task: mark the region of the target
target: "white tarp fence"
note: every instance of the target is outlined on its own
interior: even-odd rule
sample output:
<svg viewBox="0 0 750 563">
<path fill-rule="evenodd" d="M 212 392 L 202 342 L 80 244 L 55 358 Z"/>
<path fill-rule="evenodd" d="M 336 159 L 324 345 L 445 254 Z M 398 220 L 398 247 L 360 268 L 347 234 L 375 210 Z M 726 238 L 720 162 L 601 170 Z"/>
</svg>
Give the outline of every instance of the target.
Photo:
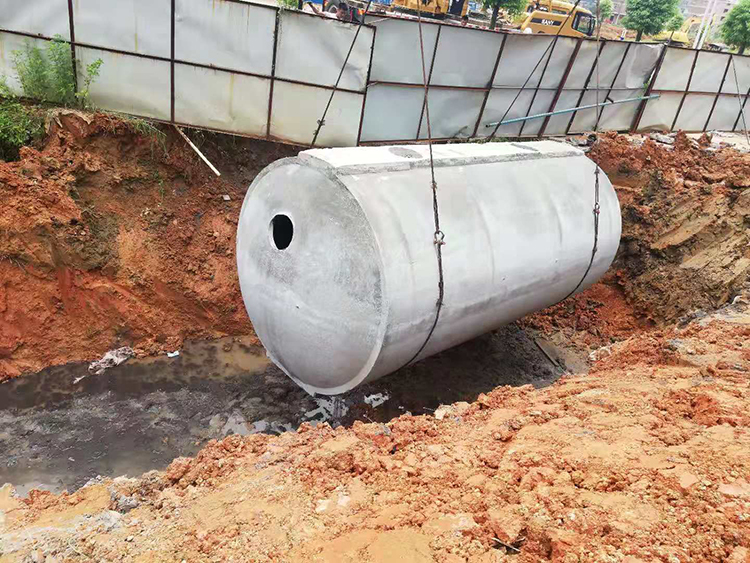
<svg viewBox="0 0 750 563">
<path fill-rule="evenodd" d="M 0 74 L 5 74 L 12 89 L 21 92 L 13 72 L 13 52 L 32 44 L 42 47 L 55 35 L 73 43 L 80 82 L 86 65 L 100 58 L 103 62 L 99 77 L 91 88 L 91 99 L 97 107 L 184 125 L 300 144 L 310 143 L 356 33 L 358 26 L 275 6 L 230 0 L 0 0 Z M 507 138 L 578 133 L 594 129 L 732 130 L 742 126 L 740 115 L 750 88 L 750 57 L 666 47 L 660 45 L 506 33 L 423 20 L 423 39 L 432 137 L 436 139 L 486 137 L 494 131 L 490 123 L 601 102 L 658 94 L 659 100 L 610 106 L 598 114 L 592 109 L 499 126 L 496 134 Z M 421 53 L 417 23 L 413 18 L 367 16 L 347 63 L 318 138 L 318 145 L 335 146 L 421 140 L 427 138 Z"/>
</svg>

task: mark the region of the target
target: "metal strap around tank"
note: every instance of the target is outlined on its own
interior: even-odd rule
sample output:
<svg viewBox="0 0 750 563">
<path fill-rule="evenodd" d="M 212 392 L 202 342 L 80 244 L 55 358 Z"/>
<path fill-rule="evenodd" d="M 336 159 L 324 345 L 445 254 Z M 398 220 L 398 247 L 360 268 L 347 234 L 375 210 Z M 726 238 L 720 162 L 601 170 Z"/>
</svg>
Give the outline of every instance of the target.
<svg viewBox="0 0 750 563">
<path fill-rule="evenodd" d="M 435 173 L 430 116 L 429 112 L 428 95 L 429 91 L 428 78 L 426 67 L 422 27 L 421 8 L 418 2 L 418 27 L 424 90 L 424 98 L 423 105 L 426 122 L 430 165 L 433 206 L 434 224 L 435 229 L 433 241 L 436 251 L 438 271 L 438 297 L 436 304 L 435 316 L 431 327 L 423 343 L 415 353 L 402 367 L 409 365 L 417 359 L 429 342 L 437 326 L 444 301 L 444 275 L 442 257 L 442 248 L 445 236 L 440 227 L 440 221 L 437 188 Z"/>
<path fill-rule="evenodd" d="M 583 283 L 590 272 L 598 249 L 600 209 L 600 166 L 595 162 L 595 184 L 594 188 L 595 194 L 595 201 L 593 209 L 593 216 L 594 232 L 593 245 L 589 262 L 587 267 L 578 284 L 560 301 L 564 301 L 576 293 Z M 597 20 L 598 24 L 597 35 L 596 85 L 596 103 L 599 104 L 600 83 L 599 70 L 600 66 L 599 61 L 599 57 L 600 51 L 599 46 L 601 29 L 600 8 L 600 0 L 597 0 Z M 598 113 L 593 133 L 597 132 L 601 114 L 604 108 L 599 105 Z"/>
</svg>

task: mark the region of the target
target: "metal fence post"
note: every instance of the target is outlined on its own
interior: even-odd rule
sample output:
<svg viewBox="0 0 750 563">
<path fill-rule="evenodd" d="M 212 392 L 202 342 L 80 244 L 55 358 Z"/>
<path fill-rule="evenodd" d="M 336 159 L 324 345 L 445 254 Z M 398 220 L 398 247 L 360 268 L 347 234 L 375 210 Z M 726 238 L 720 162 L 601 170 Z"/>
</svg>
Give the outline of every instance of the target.
<svg viewBox="0 0 750 563">
<path fill-rule="evenodd" d="M 740 119 L 742 117 L 747 100 L 750 95 L 750 89 L 749 87 L 741 104 L 741 108 L 735 121 L 732 129 L 733 133 L 736 129 Z M 740 95 L 738 91 L 737 96 L 739 96 Z"/>
<path fill-rule="evenodd" d="M 583 38 L 581 36 L 578 40 L 572 53 L 558 87 L 548 110 L 548 112 L 553 112 L 556 105 L 560 97 L 573 65 L 583 42 Z M 538 135 L 539 139 L 543 136 L 551 116 L 547 116 L 541 126 Z"/>
<path fill-rule="evenodd" d="M 577 102 L 574 107 L 580 106 L 584 97 L 591 79 L 595 70 L 600 57 L 607 43 L 606 39 L 600 43 L 597 57 L 595 57 L 590 70 L 585 81 Z M 573 124 L 574 120 L 577 115 L 577 111 L 572 114 L 564 134 L 568 135 Z"/>
<path fill-rule="evenodd" d="M 504 48 L 508 35 L 504 33 L 493 68 L 487 86 L 487 90 L 483 99 L 474 129 L 471 138 L 475 138 L 477 134 L 489 96 L 491 92 L 494 81 L 499 64 Z"/>
<path fill-rule="evenodd" d="M 703 130 L 704 132 L 708 130 L 708 126 L 719 98 L 721 94 L 730 65 L 732 62 L 732 54 L 729 54 L 727 64 L 721 80 L 721 82 L 707 118 Z"/>
<path fill-rule="evenodd" d="M 370 77 L 372 66 L 372 61 L 375 48 L 375 44 L 377 36 L 377 27 L 373 27 L 373 37 L 371 45 L 370 54 L 365 84 L 365 88 L 363 96 L 361 113 L 356 144 L 358 147 L 360 144 L 362 134 L 365 111 L 365 107 L 370 81 Z M 364 17 L 367 14 L 363 14 L 363 24 L 365 21 Z"/>
<path fill-rule="evenodd" d="M 529 116 L 534 104 L 535 100 L 544 78 L 546 71 L 554 53 L 557 42 L 560 36 L 556 34 L 552 40 L 553 42 L 546 60 L 536 87 L 526 113 L 526 117 Z M 518 135 L 520 137 L 522 136 L 526 121 L 523 121 L 521 125 Z"/>
<path fill-rule="evenodd" d="M 278 40 L 281 14 L 281 8 L 277 8 L 274 29 L 274 39 L 272 57 L 272 63 L 270 81 L 268 106 L 267 121 L 266 138 L 271 140 L 271 124 L 275 77 Z"/>
<path fill-rule="evenodd" d="M 176 0 L 171 0 L 171 13 L 170 36 L 170 118 L 172 123 L 175 124 L 175 31 L 176 9 Z"/>
<path fill-rule="evenodd" d="M 76 43 L 75 38 L 74 12 L 73 7 L 73 0 L 68 0 L 68 10 L 69 26 L 70 44 L 72 68 L 73 74 L 74 88 L 76 95 L 78 92 L 77 65 L 76 51 L 75 48 Z"/>
<path fill-rule="evenodd" d="M 665 57 L 668 47 L 664 45 L 658 59 L 648 85 L 644 94 L 645 97 L 650 96 L 653 90 Z M 640 105 L 634 117 L 633 123 L 630 129 L 631 134 L 632 133 L 636 132 L 638 128 L 648 100 L 644 100 Z"/>
<path fill-rule="evenodd" d="M 700 54 L 700 50 L 696 50 L 694 59 L 691 68 L 685 90 L 682 97 L 679 105 L 671 126 L 670 131 L 674 130 L 682 108 L 685 100 L 688 94 L 692 78 L 699 54 Z"/>
<path fill-rule="evenodd" d="M 616 72 L 604 98 L 604 102 L 610 97 L 611 93 L 614 88 L 620 72 L 628 55 L 632 43 L 627 43 L 625 51 L 616 71 Z M 603 109 L 597 113 L 597 118 L 595 123 L 594 130 L 597 131 L 599 126 L 600 121 L 604 111 Z"/>
<path fill-rule="evenodd" d="M 438 49 L 439 42 L 442 25 L 439 25 L 436 35 L 435 43 L 427 79 L 426 92 L 419 119 L 415 140 L 419 140 L 421 129 L 421 127 L 425 111 L 425 106 L 428 102 L 430 84 L 436 56 Z"/>
</svg>

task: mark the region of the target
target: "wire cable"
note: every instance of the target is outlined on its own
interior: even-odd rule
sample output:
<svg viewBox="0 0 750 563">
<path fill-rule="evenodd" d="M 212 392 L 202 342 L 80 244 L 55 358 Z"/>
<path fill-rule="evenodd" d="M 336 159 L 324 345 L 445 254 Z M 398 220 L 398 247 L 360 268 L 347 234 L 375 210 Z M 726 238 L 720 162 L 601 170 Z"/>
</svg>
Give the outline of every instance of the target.
<svg viewBox="0 0 750 563">
<path fill-rule="evenodd" d="M 583 283 L 590 272 L 598 249 L 600 209 L 600 169 L 599 165 L 595 163 L 595 202 L 593 210 L 594 235 L 591 256 L 587 267 L 581 279 L 577 284 L 561 301 L 564 301 L 576 293 Z M 601 30 L 600 9 L 600 0 L 597 0 L 597 21 L 598 25 L 597 32 L 596 78 L 596 103 L 599 104 L 600 82 L 599 67 L 600 69 L 599 58 L 600 51 L 599 47 Z M 595 134 L 598 130 L 598 126 L 604 107 L 598 107 L 594 131 Z"/>
<path fill-rule="evenodd" d="M 435 246 L 438 270 L 438 296 L 434 320 L 428 333 L 423 343 L 413 356 L 402 367 L 410 364 L 415 361 L 425 348 L 430 340 L 438 324 L 444 300 L 444 276 L 442 256 L 442 248 L 445 236 L 441 229 L 439 211 L 437 187 L 435 175 L 432 137 L 428 98 L 429 87 L 426 67 L 422 26 L 421 9 L 418 1 L 418 25 L 424 92 L 424 108 L 427 127 L 427 136 L 429 152 L 434 224 L 435 228 L 433 242 Z"/>
</svg>

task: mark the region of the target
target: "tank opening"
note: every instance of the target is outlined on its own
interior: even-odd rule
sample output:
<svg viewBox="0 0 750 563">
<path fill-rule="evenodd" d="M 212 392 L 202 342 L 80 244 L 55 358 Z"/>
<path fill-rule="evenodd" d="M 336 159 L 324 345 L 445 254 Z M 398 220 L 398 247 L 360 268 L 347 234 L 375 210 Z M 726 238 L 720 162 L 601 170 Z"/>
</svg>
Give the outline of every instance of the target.
<svg viewBox="0 0 750 563">
<path fill-rule="evenodd" d="M 290 244 L 292 240 L 294 230 L 292 221 L 287 215 L 279 214 L 274 217 L 271 222 L 271 225 L 273 241 L 277 249 L 282 250 L 286 249 Z"/>
</svg>

